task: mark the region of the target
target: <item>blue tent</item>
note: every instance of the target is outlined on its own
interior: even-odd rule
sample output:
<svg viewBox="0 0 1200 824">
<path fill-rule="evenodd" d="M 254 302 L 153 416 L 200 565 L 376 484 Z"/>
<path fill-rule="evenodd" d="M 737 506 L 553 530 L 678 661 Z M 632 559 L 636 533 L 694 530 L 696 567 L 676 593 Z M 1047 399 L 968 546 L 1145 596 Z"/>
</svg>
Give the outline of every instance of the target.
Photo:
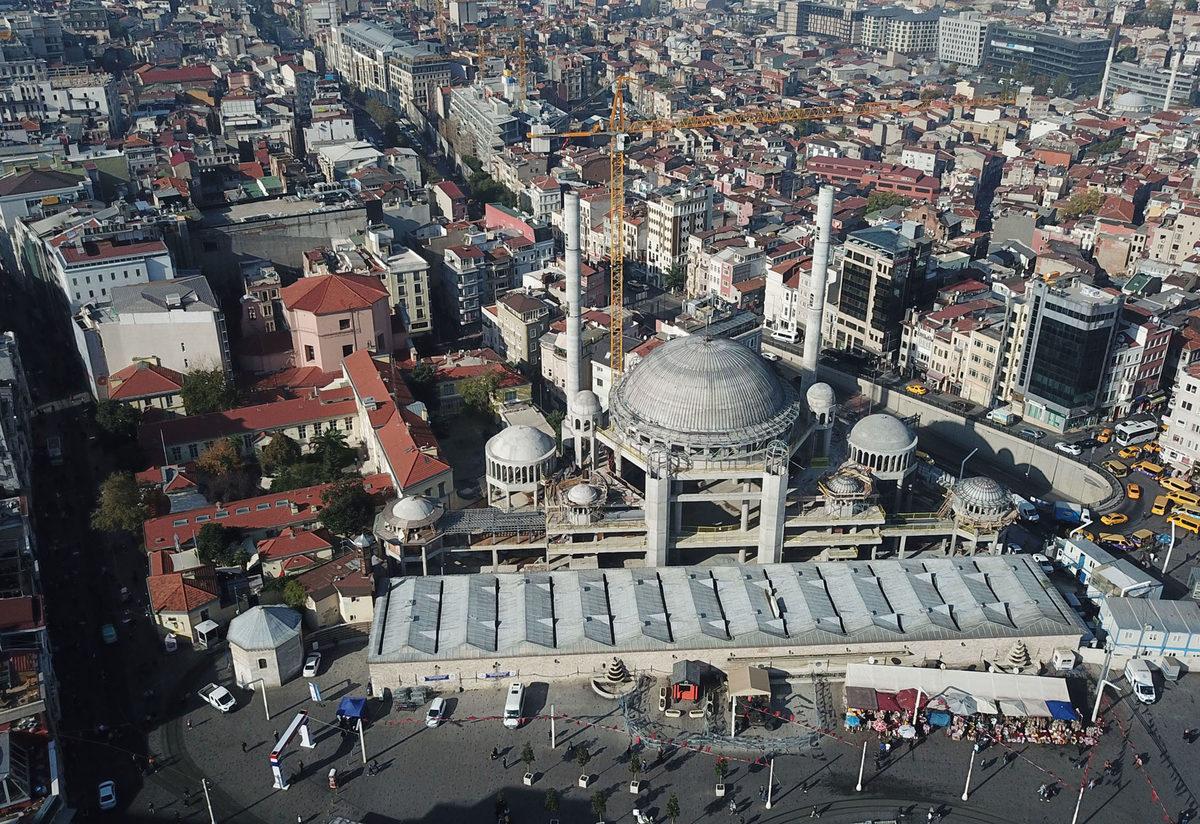
<svg viewBox="0 0 1200 824">
<path fill-rule="evenodd" d="M 1077 720 L 1078 714 L 1069 702 L 1052 700 L 1046 702 L 1047 708 L 1054 719 L 1069 721 Z"/>
<path fill-rule="evenodd" d="M 366 699 L 358 697 L 350 697 L 348 696 L 341 699 L 337 712 L 338 716 L 350 718 L 361 718 L 365 716 Z"/>
</svg>

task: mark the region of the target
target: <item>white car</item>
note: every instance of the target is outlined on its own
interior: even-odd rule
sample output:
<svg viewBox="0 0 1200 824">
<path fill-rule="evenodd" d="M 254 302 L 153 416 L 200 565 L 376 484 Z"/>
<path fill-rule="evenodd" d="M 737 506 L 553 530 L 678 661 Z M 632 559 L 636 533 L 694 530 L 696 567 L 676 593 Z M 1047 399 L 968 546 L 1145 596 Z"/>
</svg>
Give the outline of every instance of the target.
<svg viewBox="0 0 1200 824">
<path fill-rule="evenodd" d="M 110 779 L 100 783 L 98 787 L 98 798 L 99 808 L 103 811 L 110 811 L 116 808 L 117 804 L 117 799 L 115 789 L 115 783 Z"/>
<path fill-rule="evenodd" d="M 430 728 L 435 728 L 444 720 L 446 713 L 446 703 L 444 698 L 438 697 L 432 701 L 427 711 L 425 718 L 425 725 Z"/>
<path fill-rule="evenodd" d="M 174 633 L 168 633 L 163 640 L 163 648 L 166 653 L 173 653 L 177 651 L 178 647 L 178 640 Z"/>
<path fill-rule="evenodd" d="M 761 355 L 762 358 L 770 362 L 776 362 L 780 360 L 780 356 L 774 353 L 770 352 L 762 352 Z"/>
<path fill-rule="evenodd" d="M 322 655 L 318 652 L 314 652 L 306 657 L 303 669 L 303 677 L 308 678 L 312 678 L 317 675 L 320 665 Z"/>
<path fill-rule="evenodd" d="M 232 694 L 224 687 L 211 683 L 197 691 L 203 700 L 219 711 L 225 713 L 231 711 L 236 704 L 236 700 Z"/>
<path fill-rule="evenodd" d="M 1059 442 L 1055 444 L 1055 449 L 1066 454 L 1073 456 L 1078 456 L 1082 454 L 1082 449 L 1076 444 L 1065 442 Z"/>
</svg>

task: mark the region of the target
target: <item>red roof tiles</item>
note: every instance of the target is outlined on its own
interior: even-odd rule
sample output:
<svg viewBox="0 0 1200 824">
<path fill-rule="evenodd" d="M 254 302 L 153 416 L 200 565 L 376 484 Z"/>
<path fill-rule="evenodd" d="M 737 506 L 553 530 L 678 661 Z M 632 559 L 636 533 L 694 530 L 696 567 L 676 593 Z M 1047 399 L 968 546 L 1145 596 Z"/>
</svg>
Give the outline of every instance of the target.
<svg viewBox="0 0 1200 824">
<path fill-rule="evenodd" d="M 388 293 L 377 277 L 345 274 L 330 274 L 303 278 L 282 290 L 281 294 L 284 305 L 290 310 L 304 311 L 319 315 L 348 311 L 368 309 L 381 300 L 387 300 Z"/>
</svg>

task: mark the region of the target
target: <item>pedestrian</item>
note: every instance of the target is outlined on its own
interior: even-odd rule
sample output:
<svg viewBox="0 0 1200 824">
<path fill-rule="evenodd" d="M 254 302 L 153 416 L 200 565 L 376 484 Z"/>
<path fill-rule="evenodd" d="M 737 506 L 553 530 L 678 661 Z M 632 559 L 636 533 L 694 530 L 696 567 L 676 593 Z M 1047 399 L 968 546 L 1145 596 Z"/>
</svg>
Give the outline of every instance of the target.
<svg viewBox="0 0 1200 824">
<path fill-rule="evenodd" d="M 247 743 L 244 741 L 241 742 L 241 748 L 244 755 L 247 752 L 248 748 Z"/>
<path fill-rule="evenodd" d="M 193 725 L 192 719 L 188 718 L 190 719 L 187 719 L 186 724 L 187 729 L 192 729 Z"/>
<path fill-rule="evenodd" d="M 279 734 L 277 730 L 272 730 L 272 740 L 276 742 L 278 742 L 279 738 Z"/>
<path fill-rule="evenodd" d="M 1105 775 L 1109 775 L 1115 772 L 1114 769 L 1112 760 L 1106 760 L 1103 765 L 1103 772 Z"/>
<path fill-rule="evenodd" d="M 809 786 L 806 781 L 801 784 L 802 794 L 807 795 L 809 791 Z"/>
<path fill-rule="evenodd" d="M 1144 760 L 1142 754 L 1138 753 L 1135 757 L 1134 761 L 1136 766 L 1141 769 L 1144 765 Z"/>
<path fill-rule="evenodd" d="M 731 798 L 728 805 L 729 811 L 731 816 L 737 813 L 737 804 L 736 800 Z"/>
<path fill-rule="evenodd" d="M 500 756 L 499 752 L 498 747 L 493 747 L 490 757 L 491 761 L 497 760 Z"/>
<path fill-rule="evenodd" d="M 148 804 L 148 813 L 152 816 L 155 812 L 155 806 L 152 800 Z"/>
<path fill-rule="evenodd" d="M 760 785 L 758 793 L 760 800 L 765 802 L 766 798 L 766 790 L 765 786 Z"/>
<path fill-rule="evenodd" d="M 1095 788 L 1099 781 L 1099 779 L 1094 777 L 1088 782 L 1087 789 L 1090 790 Z"/>
<path fill-rule="evenodd" d="M 297 771 L 296 775 L 299 776 L 303 774 L 304 768 L 304 763 L 301 759 L 297 763 Z"/>
<path fill-rule="evenodd" d="M 296 824 L 303 824 L 303 819 L 302 815 L 298 814 L 297 813 L 296 820 Z"/>
<path fill-rule="evenodd" d="M 927 814 L 927 822 L 931 822 L 934 820 L 935 812 L 934 807 L 929 807 Z"/>
</svg>

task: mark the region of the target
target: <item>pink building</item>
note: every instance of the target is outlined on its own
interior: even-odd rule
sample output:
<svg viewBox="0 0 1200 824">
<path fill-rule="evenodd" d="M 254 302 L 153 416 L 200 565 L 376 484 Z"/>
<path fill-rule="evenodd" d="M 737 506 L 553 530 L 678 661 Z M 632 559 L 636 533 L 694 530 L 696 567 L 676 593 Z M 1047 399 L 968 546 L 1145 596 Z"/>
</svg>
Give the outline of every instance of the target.
<svg viewBox="0 0 1200 824">
<path fill-rule="evenodd" d="M 282 299 L 291 332 L 296 367 L 314 366 L 327 372 L 340 369 L 343 359 L 359 349 L 385 354 L 393 352 L 393 338 L 388 293 L 379 280 L 371 276 L 340 274 L 330 274 L 303 278 L 282 290 Z"/>
</svg>

